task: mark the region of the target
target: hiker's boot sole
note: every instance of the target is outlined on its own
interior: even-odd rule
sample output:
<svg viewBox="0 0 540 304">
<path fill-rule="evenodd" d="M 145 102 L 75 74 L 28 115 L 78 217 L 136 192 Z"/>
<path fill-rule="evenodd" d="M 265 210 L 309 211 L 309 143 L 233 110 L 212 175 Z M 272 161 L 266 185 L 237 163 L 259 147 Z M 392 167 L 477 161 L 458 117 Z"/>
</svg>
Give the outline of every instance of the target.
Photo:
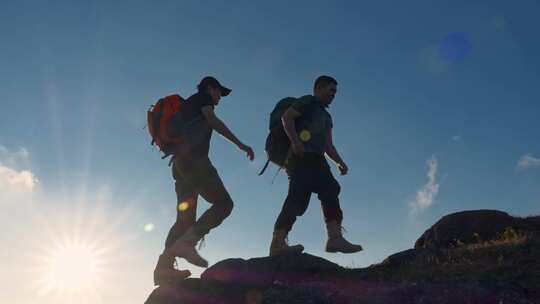
<svg viewBox="0 0 540 304">
<path fill-rule="evenodd" d="M 363 249 L 361 246 L 360 248 L 354 249 L 347 249 L 347 250 L 332 248 L 326 248 L 325 251 L 331 253 L 354 253 L 362 251 Z"/>
<path fill-rule="evenodd" d="M 362 246 L 360 245 L 353 244 L 343 239 L 339 240 L 329 240 L 325 248 L 325 251 L 330 253 L 334 253 L 338 252 L 343 253 L 354 253 L 359 252 L 363 250 Z M 337 244 L 332 244 L 332 242 L 337 242 Z"/>
</svg>

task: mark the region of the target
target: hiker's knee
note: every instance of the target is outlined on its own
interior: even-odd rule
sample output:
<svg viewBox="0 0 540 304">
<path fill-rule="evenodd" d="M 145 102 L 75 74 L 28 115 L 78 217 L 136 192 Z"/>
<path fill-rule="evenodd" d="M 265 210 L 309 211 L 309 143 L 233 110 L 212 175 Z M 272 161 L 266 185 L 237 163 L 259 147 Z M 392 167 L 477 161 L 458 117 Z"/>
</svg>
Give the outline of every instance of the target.
<svg viewBox="0 0 540 304">
<path fill-rule="evenodd" d="M 227 196 L 222 200 L 219 203 L 216 207 L 218 208 L 219 212 L 222 216 L 223 218 L 227 217 L 231 214 L 234 207 L 234 204 L 231 198 Z"/>
<path fill-rule="evenodd" d="M 337 201 L 339 195 L 341 191 L 341 186 L 337 183 L 332 183 L 334 184 L 329 184 L 318 196 L 321 201 L 324 202 L 330 202 Z"/>
<path fill-rule="evenodd" d="M 336 182 L 330 184 L 329 189 L 329 194 L 336 197 L 340 194 L 341 190 L 341 188 L 340 184 L 336 181 Z"/>
<path fill-rule="evenodd" d="M 225 203 L 224 212 L 226 216 L 229 216 L 231 214 L 234 207 L 234 202 L 233 204 L 232 200 L 228 200 L 226 204 Z"/>
</svg>

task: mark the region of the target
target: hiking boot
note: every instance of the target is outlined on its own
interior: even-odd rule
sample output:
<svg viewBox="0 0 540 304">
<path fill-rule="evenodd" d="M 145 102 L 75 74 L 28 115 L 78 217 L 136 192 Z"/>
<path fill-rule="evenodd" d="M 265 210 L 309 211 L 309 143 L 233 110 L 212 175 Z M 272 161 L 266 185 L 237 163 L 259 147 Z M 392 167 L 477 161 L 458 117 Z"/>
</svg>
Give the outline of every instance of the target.
<svg viewBox="0 0 540 304">
<path fill-rule="evenodd" d="M 338 252 L 345 253 L 353 253 L 358 252 L 363 250 L 362 246 L 350 243 L 350 242 L 343 238 L 343 227 L 335 221 L 330 222 L 326 223 L 328 238 L 325 250 L 332 253 Z"/>
<path fill-rule="evenodd" d="M 299 244 L 291 246 L 288 245 L 288 231 L 284 230 L 277 230 L 273 232 L 273 238 L 270 246 L 269 255 L 273 256 L 281 254 L 298 253 L 302 253 L 304 247 Z"/>
<path fill-rule="evenodd" d="M 175 257 L 162 254 L 159 258 L 153 274 L 154 281 L 154 285 L 161 286 L 167 284 L 173 284 L 184 280 L 191 275 L 190 270 L 178 270 L 174 268 L 175 261 Z"/>
<path fill-rule="evenodd" d="M 196 233 L 192 227 L 181 237 L 175 241 L 171 247 L 167 249 L 169 254 L 183 258 L 188 262 L 199 267 L 208 268 L 208 263 L 205 259 L 200 256 L 195 247 L 198 242 L 202 237 Z"/>
</svg>

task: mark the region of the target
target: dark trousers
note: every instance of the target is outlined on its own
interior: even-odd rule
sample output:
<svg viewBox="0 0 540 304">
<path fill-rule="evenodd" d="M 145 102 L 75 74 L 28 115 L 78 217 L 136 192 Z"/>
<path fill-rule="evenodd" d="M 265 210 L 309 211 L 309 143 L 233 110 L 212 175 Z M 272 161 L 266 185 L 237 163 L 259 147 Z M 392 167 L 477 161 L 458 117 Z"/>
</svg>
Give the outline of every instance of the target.
<svg viewBox="0 0 540 304">
<path fill-rule="evenodd" d="M 177 197 L 177 205 L 176 203 L 177 216 L 176 221 L 169 231 L 166 241 L 165 247 L 168 248 L 191 227 L 193 226 L 196 233 L 203 236 L 211 230 L 221 224 L 225 218 L 229 216 L 233 208 L 233 202 L 223 184 L 216 170 L 208 158 L 198 159 L 182 160 L 178 158 L 174 160 L 172 168 L 172 174 L 175 181 L 175 189 Z M 198 220 L 196 219 L 197 201 L 199 195 L 211 204 L 210 208 L 204 212 Z"/>
<path fill-rule="evenodd" d="M 317 193 L 322 206 L 325 222 L 336 221 L 340 226 L 343 218 L 338 196 L 340 192 L 340 186 L 337 180 L 333 176 L 326 160 L 323 155 L 313 155 L 307 154 L 301 159 L 294 159 L 294 164 L 291 169 L 287 170 L 289 177 L 289 190 L 281 211 L 275 223 L 274 229 L 290 231 L 297 217 L 304 214 L 309 204 L 312 193 Z"/>
</svg>

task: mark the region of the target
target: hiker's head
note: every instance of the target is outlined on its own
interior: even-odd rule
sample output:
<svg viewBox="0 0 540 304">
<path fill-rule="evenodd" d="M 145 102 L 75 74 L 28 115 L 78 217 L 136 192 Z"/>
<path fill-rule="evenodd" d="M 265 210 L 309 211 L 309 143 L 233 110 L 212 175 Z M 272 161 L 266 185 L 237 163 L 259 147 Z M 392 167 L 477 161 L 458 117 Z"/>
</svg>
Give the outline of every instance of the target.
<svg viewBox="0 0 540 304">
<path fill-rule="evenodd" d="M 221 85 L 215 77 L 207 76 L 202 79 L 197 87 L 199 92 L 203 92 L 209 94 L 216 105 L 218 104 L 222 96 L 226 96 L 230 94 L 231 90 Z"/>
<path fill-rule="evenodd" d="M 331 104 L 337 92 L 337 82 L 334 78 L 329 76 L 324 75 L 319 77 L 315 80 L 313 91 L 315 96 L 322 102 L 326 105 Z"/>
</svg>

